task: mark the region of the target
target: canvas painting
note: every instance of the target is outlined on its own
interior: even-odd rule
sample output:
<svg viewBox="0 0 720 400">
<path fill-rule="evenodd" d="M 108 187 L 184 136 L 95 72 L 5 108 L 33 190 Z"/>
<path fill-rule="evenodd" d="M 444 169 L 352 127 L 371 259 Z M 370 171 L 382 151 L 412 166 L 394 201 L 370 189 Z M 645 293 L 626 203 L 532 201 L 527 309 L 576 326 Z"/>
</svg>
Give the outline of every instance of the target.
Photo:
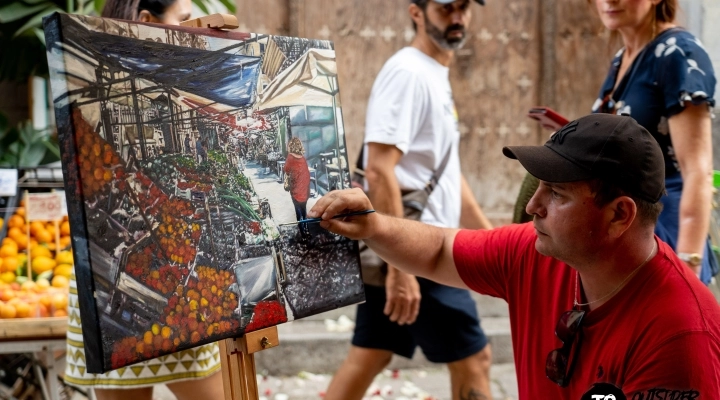
<svg viewBox="0 0 720 400">
<path fill-rule="evenodd" d="M 316 224 L 297 224 L 320 197 L 334 189 L 349 188 L 350 182 L 333 44 L 328 41 L 136 23 L 55 13 L 44 21 L 53 96 L 60 139 L 88 371 L 101 372 L 363 301 L 357 242 L 326 232 Z"/>
</svg>

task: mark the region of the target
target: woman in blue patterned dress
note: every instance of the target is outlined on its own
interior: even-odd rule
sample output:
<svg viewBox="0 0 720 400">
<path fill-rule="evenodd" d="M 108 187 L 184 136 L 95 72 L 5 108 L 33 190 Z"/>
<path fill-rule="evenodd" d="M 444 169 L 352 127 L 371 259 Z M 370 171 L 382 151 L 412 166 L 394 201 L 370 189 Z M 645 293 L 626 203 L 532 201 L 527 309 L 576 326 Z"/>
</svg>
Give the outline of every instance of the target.
<svg viewBox="0 0 720 400">
<path fill-rule="evenodd" d="M 656 228 L 656 235 L 673 247 L 687 265 L 707 284 L 717 271 L 717 262 L 709 245 L 708 234 L 711 206 L 712 147 L 711 138 L 711 112 L 716 81 L 710 59 L 700 41 L 690 33 L 674 24 L 675 15 L 678 7 L 677 0 L 590 0 L 595 2 L 599 16 L 606 28 L 618 33 L 622 39 L 624 46 L 615 56 L 598 98 L 591 111 L 630 115 L 649 131 L 661 146 L 665 159 L 665 173 L 667 194 L 661 199 L 664 207 Z"/>
<path fill-rule="evenodd" d="M 621 37 L 624 46 L 614 57 L 608 75 L 592 108 L 592 112 L 627 114 L 635 119 L 653 135 L 660 145 L 665 157 L 667 194 L 661 199 L 664 207 L 654 233 L 671 245 L 706 285 L 718 271 L 718 263 L 710 247 L 708 236 L 711 202 L 712 151 L 711 138 L 711 110 L 715 102 L 713 97 L 716 81 L 710 60 L 700 41 L 690 33 L 674 24 L 678 5 L 677 0 L 587 0 L 594 4 L 605 27 Z M 520 223 L 533 219 L 523 211 L 538 185 L 538 180 L 528 174 L 522 184 L 515 208 L 513 222 Z"/>
</svg>

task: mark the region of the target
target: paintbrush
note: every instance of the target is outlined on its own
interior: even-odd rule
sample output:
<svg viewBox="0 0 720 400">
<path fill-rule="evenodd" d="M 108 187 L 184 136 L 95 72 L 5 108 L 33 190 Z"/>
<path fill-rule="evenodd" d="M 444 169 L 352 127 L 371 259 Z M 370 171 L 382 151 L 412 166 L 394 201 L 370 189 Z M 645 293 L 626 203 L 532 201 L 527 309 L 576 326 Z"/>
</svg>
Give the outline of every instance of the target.
<svg viewBox="0 0 720 400">
<path fill-rule="evenodd" d="M 376 211 L 373 209 L 368 209 L 370 210 L 365 210 L 335 215 L 332 219 L 336 219 L 341 218 L 354 216 L 365 215 L 370 213 L 374 213 Z M 311 218 L 309 219 L 305 219 L 295 222 L 290 223 L 278 224 L 281 226 L 294 225 L 304 223 L 318 223 L 322 221 L 322 218 Z"/>
</svg>

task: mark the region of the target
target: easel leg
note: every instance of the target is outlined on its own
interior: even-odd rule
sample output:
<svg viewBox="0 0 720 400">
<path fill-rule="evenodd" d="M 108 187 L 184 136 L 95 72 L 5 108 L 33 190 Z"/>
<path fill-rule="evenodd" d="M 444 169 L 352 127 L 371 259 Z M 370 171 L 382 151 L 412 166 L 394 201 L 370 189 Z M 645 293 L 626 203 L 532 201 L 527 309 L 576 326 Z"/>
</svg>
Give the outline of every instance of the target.
<svg viewBox="0 0 720 400">
<path fill-rule="evenodd" d="M 247 334 L 241 338 L 233 339 L 227 339 L 220 341 L 221 365 L 221 370 L 225 396 L 225 400 L 259 400 L 254 353 L 269 348 L 277 346 L 279 342 L 276 326 Z"/>
<path fill-rule="evenodd" d="M 221 370 L 223 381 L 225 396 L 225 400 L 259 400 L 256 377 L 256 373 L 254 361 L 254 355 L 245 353 L 241 349 L 239 342 L 245 339 L 227 339 L 220 342 L 220 349 L 222 353 L 221 362 Z"/>
</svg>

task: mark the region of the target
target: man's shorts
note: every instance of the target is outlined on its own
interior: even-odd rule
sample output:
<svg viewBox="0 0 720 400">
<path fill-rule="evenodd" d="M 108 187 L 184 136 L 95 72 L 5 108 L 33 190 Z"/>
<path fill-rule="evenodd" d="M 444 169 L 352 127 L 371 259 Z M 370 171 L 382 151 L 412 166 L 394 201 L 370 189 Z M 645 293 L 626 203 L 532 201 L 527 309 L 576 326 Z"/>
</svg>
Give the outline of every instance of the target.
<svg viewBox="0 0 720 400">
<path fill-rule="evenodd" d="M 467 290 L 445 286 L 422 278 L 417 278 L 420 285 L 421 299 L 418 318 L 413 324 L 401 326 L 391 321 L 383 312 L 386 300 L 385 288 L 365 285 L 366 302 L 358 306 L 355 331 L 352 343 L 356 347 L 386 350 L 407 358 L 412 358 L 415 348 L 419 346 L 429 361 L 437 363 L 450 363 L 464 359 L 482 350 L 487 345 L 487 338 L 480 327 L 475 303 Z"/>
</svg>

